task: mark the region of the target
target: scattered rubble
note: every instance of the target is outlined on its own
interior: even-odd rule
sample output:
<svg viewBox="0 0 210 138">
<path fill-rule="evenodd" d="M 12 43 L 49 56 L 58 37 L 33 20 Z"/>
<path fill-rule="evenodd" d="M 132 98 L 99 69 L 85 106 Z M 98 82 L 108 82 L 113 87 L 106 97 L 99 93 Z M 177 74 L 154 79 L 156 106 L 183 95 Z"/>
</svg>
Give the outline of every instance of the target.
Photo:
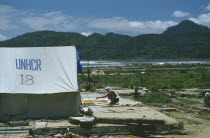
<svg viewBox="0 0 210 138">
<path fill-rule="evenodd" d="M 89 74 L 92 75 L 105 75 L 104 71 L 100 70 L 94 70 Z"/>
<path fill-rule="evenodd" d="M 91 108 L 85 107 L 80 109 L 80 113 L 87 116 L 93 116 L 93 112 Z"/>
</svg>

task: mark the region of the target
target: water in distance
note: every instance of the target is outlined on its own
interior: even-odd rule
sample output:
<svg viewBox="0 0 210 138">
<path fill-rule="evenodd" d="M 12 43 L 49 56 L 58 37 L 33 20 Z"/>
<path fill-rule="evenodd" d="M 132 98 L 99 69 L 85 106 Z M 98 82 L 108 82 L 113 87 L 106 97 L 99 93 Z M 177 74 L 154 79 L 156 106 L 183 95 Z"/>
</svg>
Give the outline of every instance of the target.
<svg viewBox="0 0 210 138">
<path fill-rule="evenodd" d="M 88 67 L 86 66 L 93 67 L 100 67 L 115 66 L 124 66 L 139 65 L 171 65 L 186 64 L 198 64 L 202 65 L 207 64 L 205 65 L 210 65 L 210 61 L 180 61 L 164 62 L 116 62 L 102 61 L 98 62 L 100 61 L 81 61 L 81 65 L 84 67 Z"/>
</svg>

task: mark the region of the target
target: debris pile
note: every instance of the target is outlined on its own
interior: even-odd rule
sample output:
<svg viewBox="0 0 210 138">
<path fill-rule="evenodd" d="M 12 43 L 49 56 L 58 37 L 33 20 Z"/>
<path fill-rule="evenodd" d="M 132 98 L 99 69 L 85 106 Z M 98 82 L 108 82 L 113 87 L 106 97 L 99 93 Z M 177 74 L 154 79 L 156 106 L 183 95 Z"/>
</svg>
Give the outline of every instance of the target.
<svg viewBox="0 0 210 138">
<path fill-rule="evenodd" d="M 104 71 L 100 70 L 94 70 L 89 74 L 92 75 L 105 75 Z"/>
</svg>

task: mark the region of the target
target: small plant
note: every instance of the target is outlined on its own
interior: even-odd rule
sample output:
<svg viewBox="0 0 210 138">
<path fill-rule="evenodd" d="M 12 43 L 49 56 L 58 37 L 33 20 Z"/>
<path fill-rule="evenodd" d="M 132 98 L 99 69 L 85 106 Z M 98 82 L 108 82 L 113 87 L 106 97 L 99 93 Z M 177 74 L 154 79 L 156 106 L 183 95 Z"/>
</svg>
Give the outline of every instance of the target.
<svg viewBox="0 0 210 138">
<path fill-rule="evenodd" d="M 96 89 L 92 87 L 90 90 L 91 92 L 95 92 L 96 90 Z"/>
<path fill-rule="evenodd" d="M 96 86 L 94 86 L 98 89 L 103 88 L 106 87 L 101 84 L 96 84 Z"/>
<path fill-rule="evenodd" d="M 168 89 L 169 87 L 167 83 L 165 82 L 161 87 L 162 90 Z"/>
<path fill-rule="evenodd" d="M 159 87 L 157 85 L 153 85 L 149 87 L 149 90 L 152 92 L 158 92 L 159 91 Z"/>
<path fill-rule="evenodd" d="M 170 83 L 171 87 L 171 88 L 178 89 L 182 89 L 184 87 L 183 84 L 183 80 L 182 79 L 174 78 L 176 79 L 172 79 Z"/>
</svg>

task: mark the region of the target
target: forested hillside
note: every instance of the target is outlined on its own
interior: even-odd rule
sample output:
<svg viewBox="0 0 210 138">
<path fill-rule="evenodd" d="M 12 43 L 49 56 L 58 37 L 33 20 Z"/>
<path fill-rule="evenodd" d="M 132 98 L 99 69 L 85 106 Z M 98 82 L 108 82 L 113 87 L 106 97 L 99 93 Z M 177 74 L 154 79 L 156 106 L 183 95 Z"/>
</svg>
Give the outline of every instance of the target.
<svg viewBox="0 0 210 138">
<path fill-rule="evenodd" d="M 58 46 L 75 45 L 78 51 L 87 51 L 88 55 L 91 60 L 128 60 L 135 59 L 133 60 L 144 59 L 152 60 L 171 59 L 196 59 L 200 60 L 205 59 L 210 59 L 210 30 L 208 27 L 196 24 L 191 21 L 184 21 L 179 24 L 175 26 L 169 28 L 161 34 L 148 34 L 140 35 L 133 37 L 130 36 L 112 33 L 108 33 L 104 35 L 96 33 L 86 37 L 78 33 L 64 32 L 45 31 L 41 31 L 29 33 L 4 41 L 0 41 L 0 47 L 24 47 L 47 46 Z"/>
</svg>

